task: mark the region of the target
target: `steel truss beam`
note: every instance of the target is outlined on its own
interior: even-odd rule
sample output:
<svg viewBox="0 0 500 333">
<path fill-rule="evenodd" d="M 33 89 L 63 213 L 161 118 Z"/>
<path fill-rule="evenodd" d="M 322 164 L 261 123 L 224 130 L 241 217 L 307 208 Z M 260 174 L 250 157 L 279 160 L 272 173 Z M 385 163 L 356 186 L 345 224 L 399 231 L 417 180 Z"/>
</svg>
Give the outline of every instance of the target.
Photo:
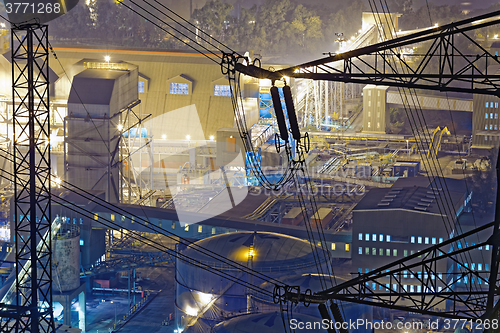
<svg viewBox="0 0 500 333">
<path fill-rule="evenodd" d="M 465 265 L 456 258 L 472 250 L 493 245 L 496 241 L 493 236 L 486 241 L 462 248 L 454 249 L 454 245 L 458 244 L 467 237 L 471 236 L 495 226 L 495 221 L 477 228 L 434 246 L 424 249 L 412 255 L 389 264 L 323 291 L 314 295 L 300 294 L 288 291 L 285 294 L 285 298 L 293 301 L 322 303 L 332 299 L 345 300 L 352 302 L 408 311 L 424 314 L 453 318 L 480 318 L 491 314 L 492 308 L 488 309 L 489 281 L 490 272 L 473 270 Z M 437 267 L 437 262 L 442 260 L 449 261 L 455 266 L 461 264 L 458 272 L 444 271 L 438 272 Z M 432 309 L 448 302 L 449 310 L 438 312 Z M 499 296 L 498 279 L 492 288 L 494 296 Z M 409 292 L 409 286 L 413 283 L 415 287 L 420 286 L 420 292 Z"/>
<path fill-rule="evenodd" d="M 47 25 L 27 24 L 20 26 L 15 26 L 11 29 L 12 51 L 12 66 L 13 88 L 14 168 L 15 210 L 14 214 L 16 258 L 16 292 L 14 304 L 17 313 L 15 323 L 9 324 L 4 312 L 0 313 L 2 317 L 2 332 L 55 332 L 55 328 L 52 310 L 52 250 L 51 237 L 44 237 L 51 234 L 51 185 L 49 101 L 49 66 L 48 29 Z M 40 241 L 42 246 L 37 246 Z"/>
<path fill-rule="evenodd" d="M 388 40 L 377 44 L 330 56 L 314 61 L 273 72 L 252 65 L 246 66 L 241 63 L 235 63 L 235 70 L 244 74 L 260 78 L 268 78 L 272 80 L 279 80 L 286 76 L 290 77 L 367 84 L 375 84 L 399 87 L 496 95 L 500 97 L 500 74 L 496 72 L 492 73 L 487 71 L 490 65 L 500 65 L 500 60 L 497 56 L 492 55 L 466 33 L 470 31 L 500 23 L 500 10 L 487 14 L 419 32 L 406 36 Z M 432 43 L 427 52 L 415 59 L 415 64 L 409 64 L 400 53 L 403 47 L 425 42 Z M 455 41 L 457 36 L 463 36 L 469 44 L 473 44 L 480 50 L 480 54 L 468 55 L 466 50 L 460 49 Z M 428 69 L 431 58 L 438 58 L 439 67 L 437 72 Z"/>
</svg>

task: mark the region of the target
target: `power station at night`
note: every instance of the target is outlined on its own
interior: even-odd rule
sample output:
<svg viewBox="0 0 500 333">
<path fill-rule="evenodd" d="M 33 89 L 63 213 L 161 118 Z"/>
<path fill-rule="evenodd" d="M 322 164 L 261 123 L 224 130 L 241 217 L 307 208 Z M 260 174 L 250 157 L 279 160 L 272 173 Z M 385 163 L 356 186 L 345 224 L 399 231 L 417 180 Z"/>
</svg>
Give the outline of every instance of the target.
<svg viewBox="0 0 500 333">
<path fill-rule="evenodd" d="M 70 0 L 17 2 L 4 0 L 0 10 L 0 332 L 115 332 L 222 333 L 273 332 L 384 333 L 470 333 L 499 331 L 500 265 L 499 145 L 500 129 L 498 98 L 500 67 L 498 34 L 500 11 L 465 2 L 455 6 L 387 1 L 355 1 L 351 4 L 291 1 L 228 1 Z"/>
</svg>

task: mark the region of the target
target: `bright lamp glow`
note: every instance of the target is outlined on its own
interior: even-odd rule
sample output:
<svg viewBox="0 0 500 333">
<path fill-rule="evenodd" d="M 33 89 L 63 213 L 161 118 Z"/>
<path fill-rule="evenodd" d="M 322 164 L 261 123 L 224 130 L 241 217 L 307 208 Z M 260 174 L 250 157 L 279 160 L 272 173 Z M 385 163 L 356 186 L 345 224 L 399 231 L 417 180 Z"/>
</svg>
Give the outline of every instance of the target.
<svg viewBox="0 0 500 333">
<path fill-rule="evenodd" d="M 212 141 L 214 140 L 214 136 L 212 135 L 208 138 Z"/>
<path fill-rule="evenodd" d="M 162 136 L 162 140 L 163 138 L 164 140 L 167 138 L 166 134 L 163 134 Z"/>
<path fill-rule="evenodd" d="M 110 56 L 105 56 L 104 58 L 106 62 L 109 62 L 110 60 Z"/>
<path fill-rule="evenodd" d="M 118 131 L 122 131 L 123 129 L 123 125 L 122 124 L 118 124 L 117 127 Z"/>
<path fill-rule="evenodd" d="M 200 303 L 204 305 L 202 306 L 205 306 L 212 300 L 213 296 L 213 295 L 206 293 L 199 292 L 198 295 Z"/>
<path fill-rule="evenodd" d="M 190 140 L 191 138 L 191 136 L 190 135 L 186 135 L 186 140 Z"/>
<path fill-rule="evenodd" d="M 185 313 L 190 316 L 197 316 L 198 312 L 197 310 L 193 308 L 188 305 L 185 309 Z"/>
</svg>

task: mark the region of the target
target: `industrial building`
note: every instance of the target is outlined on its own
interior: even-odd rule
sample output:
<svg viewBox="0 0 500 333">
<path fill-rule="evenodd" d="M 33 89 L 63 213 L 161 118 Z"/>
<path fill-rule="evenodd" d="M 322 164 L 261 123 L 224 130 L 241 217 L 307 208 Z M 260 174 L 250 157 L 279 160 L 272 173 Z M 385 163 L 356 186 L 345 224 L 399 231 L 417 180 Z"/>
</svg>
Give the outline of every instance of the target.
<svg viewBox="0 0 500 333">
<path fill-rule="evenodd" d="M 470 210 L 471 193 L 467 191 L 466 183 L 462 180 L 436 177 L 436 178 L 421 177 L 401 178 L 391 188 L 383 189 L 372 189 L 356 206 L 353 211 L 353 245 L 352 266 L 360 273 L 366 273 L 400 259 L 416 254 L 423 249 L 442 243 L 455 235 L 454 231 L 459 225 L 455 219 L 461 220 L 462 213 Z M 403 287 L 407 292 L 422 293 L 420 279 L 428 273 L 420 271 L 418 277 L 405 272 Z M 453 268 L 450 262 L 441 261 L 435 269 L 443 278 L 448 270 Z M 441 198 L 447 197 L 446 202 Z"/>
<path fill-rule="evenodd" d="M 299 323 L 334 317 L 335 321 L 393 319 L 393 304 L 383 303 L 395 293 L 406 296 L 396 309 L 408 309 L 419 296 L 422 304 L 426 293 L 441 292 L 445 281 L 458 281 L 450 292 L 466 292 L 470 281 L 483 286 L 489 269 L 484 253 L 493 249 L 489 244 L 473 250 L 468 259 L 459 262 L 441 261 L 430 271 L 401 270 L 378 280 L 363 280 L 371 273 L 411 257 L 413 265 L 429 254 L 421 250 L 436 247 L 463 232 L 457 221 L 468 218 L 472 195 L 464 181 L 434 176 L 412 152 L 418 138 L 385 135 L 391 106 L 406 103 L 387 86 L 366 85 L 363 89 L 363 102 L 353 110 L 343 110 L 345 99 L 350 99 L 350 106 L 360 103 L 360 86 L 350 86 L 350 98 L 346 98 L 345 85 L 336 85 L 333 100 L 329 91 L 333 86 L 284 78 L 273 91 L 271 80 L 242 76 L 239 81 L 244 112 L 239 114 L 233 100 L 235 78 L 220 72 L 218 54 L 122 49 L 54 47 L 58 61 L 50 64 L 51 101 L 49 110 L 52 128 L 38 148 L 45 149 L 55 168 L 46 172 L 51 203 L 47 210 L 54 220 L 40 218 L 34 200 L 20 201 L 15 190 L 28 179 L 32 181 L 30 189 L 36 189 L 33 172 L 20 181 L 16 177 L 14 189 L 5 186 L 6 196 L 13 197 L 7 223 L 0 223 L 0 232 L 7 245 L 2 247 L 5 260 L 1 270 L 1 303 L 13 304 L 19 288 L 13 281 L 22 281 L 29 261 L 28 251 L 13 253 L 11 244 L 26 240 L 29 230 L 18 230 L 21 222 L 48 223 L 53 233 L 40 231 L 30 242 L 33 251 L 53 249 L 52 263 L 43 269 L 50 271 L 56 320 L 67 326 L 78 326 L 81 331 L 119 331 L 138 316 L 150 317 L 155 306 L 169 332 L 238 332 L 238 326 L 250 331 L 281 332 L 285 316 L 294 312 Z M 10 140 L 18 148 L 15 134 L 26 124 L 10 121 L 22 102 L 12 100 L 8 87 L 0 88 L 6 151 Z M 325 136 L 313 154 L 308 135 L 293 129 L 294 102 L 303 117 L 301 125 L 316 123 L 317 137 Z M 439 250 L 443 254 L 484 243 L 488 234 L 482 232 Z M 360 47 L 373 41 L 378 25 L 364 14 L 364 30 L 352 45 Z M 436 128 L 425 157 L 436 158 L 445 129 Z M 445 109 L 439 96 L 418 96 L 426 109 L 437 110 Z M 375 312 L 364 288 L 370 288 L 389 313 Z M 452 110 L 472 112 L 471 100 L 454 98 Z M 7 81 L 12 59 L 0 56 L 0 75 Z M 428 304 L 436 311 L 452 311 L 452 301 Z M 484 112 L 486 131 L 496 130 L 493 113 Z M 474 97 L 474 104 L 483 103 L 487 109 L 496 108 L 491 101 Z M 384 15 L 383 33 L 398 15 Z M 462 275 L 464 267 L 479 271 L 475 277 Z M 326 132 L 339 124 L 342 131 L 336 137 Z M 290 85 L 295 99 L 285 95 L 283 85 Z M 276 105 L 287 107 L 279 120 Z M 308 166 L 318 166 L 320 171 L 308 174 Z M 306 306 L 308 302 L 321 303 L 320 309 Z M 263 174 L 271 181 L 264 192 Z M 190 1 L 189 16 L 198 2 Z M 340 188 L 339 195 L 329 193 L 336 187 Z M 0 162 L 9 161 L 8 150 Z M 425 281 L 440 281 L 423 287 Z M 475 129 L 473 135 L 482 136 L 482 132 Z M 332 117 L 341 123 L 332 126 Z M 281 136 L 274 135 L 278 124 Z M 41 304 L 42 312 L 51 305 Z M 472 222 L 464 230 L 473 229 Z"/>
</svg>

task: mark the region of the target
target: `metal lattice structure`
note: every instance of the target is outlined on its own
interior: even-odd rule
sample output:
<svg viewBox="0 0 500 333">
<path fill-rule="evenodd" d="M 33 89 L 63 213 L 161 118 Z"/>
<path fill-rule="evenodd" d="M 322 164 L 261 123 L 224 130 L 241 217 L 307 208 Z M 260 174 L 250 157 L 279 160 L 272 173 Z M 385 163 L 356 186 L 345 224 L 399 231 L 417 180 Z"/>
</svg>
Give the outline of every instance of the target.
<svg viewBox="0 0 500 333">
<path fill-rule="evenodd" d="M 52 271 L 51 260 L 52 250 L 51 237 L 44 237 L 51 234 L 51 200 L 50 195 L 51 183 L 49 103 L 49 70 L 48 25 L 28 24 L 13 27 L 11 31 L 12 45 L 13 107 L 14 149 L 14 181 L 15 195 L 14 202 L 16 265 L 16 291 L 13 303 L 16 309 L 15 324 L 5 322 L 1 332 L 55 332 L 52 308 Z"/>
<path fill-rule="evenodd" d="M 235 65 L 235 69 L 241 73 L 255 77 L 279 80 L 284 76 L 299 78 L 363 84 L 377 84 L 397 87 L 460 92 L 479 94 L 497 95 L 500 87 L 500 74 L 488 72 L 488 67 L 492 65 L 500 65 L 500 59 L 486 50 L 467 33 L 479 29 L 500 23 L 500 10 L 453 23 L 415 33 L 407 36 L 395 38 L 376 44 L 338 54 L 334 54 L 321 59 L 273 72 L 254 66 L 246 66 L 240 63 Z M 411 45 L 420 44 L 425 46 L 425 42 L 430 44 L 425 53 L 413 56 L 410 65 L 410 55 L 404 54 L 404 48 Z M 470 55 L 467 49 L 456 42 L 457 37 L 463 38 L 478 49 L 478 54 Z M 432 58 L 438 59 L 438 69 L 430 68 L 429 63 Z"/>
<path fill-rule="evenodd" d="M 499 312 L 500 283 L 498 275 L 500 253 L 499 248 L 500 202 L 498 196 L 495 222 L 459 235 L 449 240 L 365 274 L 314 295 L 297 292 L 293 286 L 275 292 L 279 301 L 298 301 L 322 303 L 332 300 L 341 300 L 444 317 L 478 319 L 490 318 Z M 486 50 L 466 33 L 474 30 L 500 23 L 498 17 L 500 10 L 469 19 L 430 29 L 358 49 L 329 56 L 325 58 L 273 72 L 252 65 L 248 66 L 235 62 L 234 70 L 254 77 L 279 80 L 284 76 L 307 79 L 352 83 L 384 85 L 410 89 L 414 88 L 444 91 L 463 92 L 498 96 L 500 77 L 498 72 L 489 70 L 491 65 L 500 65 L 500 59 Z M 472 267 L 468 267 L 463 259 L 486 246 L 492 248 L 489 269 L 479 272 Z M 402 54 L 402 50 L 407 46 L 415 44 L 429 46 L 426 52 L 416 56 L 412 63 Z M 456 42 L 457 36 L 474 45 L 479 54 L 469 55 L 464 47 Z M 488 228 L 489 237 L 469 246 L 466 237 L 476 236 Z M 410 110 L 418 108 L 407 100 L 403 103 Z M 437 59 L 437 69 L 430 68 L 431 59 Z M 497 164 L 497 176 L 500 180 L 500 160 Z M 410 276 L 413 286 L 420 290 L 410 290 Z M 440 306 L 444 311 L 435 311 Z"/>
</svg>

